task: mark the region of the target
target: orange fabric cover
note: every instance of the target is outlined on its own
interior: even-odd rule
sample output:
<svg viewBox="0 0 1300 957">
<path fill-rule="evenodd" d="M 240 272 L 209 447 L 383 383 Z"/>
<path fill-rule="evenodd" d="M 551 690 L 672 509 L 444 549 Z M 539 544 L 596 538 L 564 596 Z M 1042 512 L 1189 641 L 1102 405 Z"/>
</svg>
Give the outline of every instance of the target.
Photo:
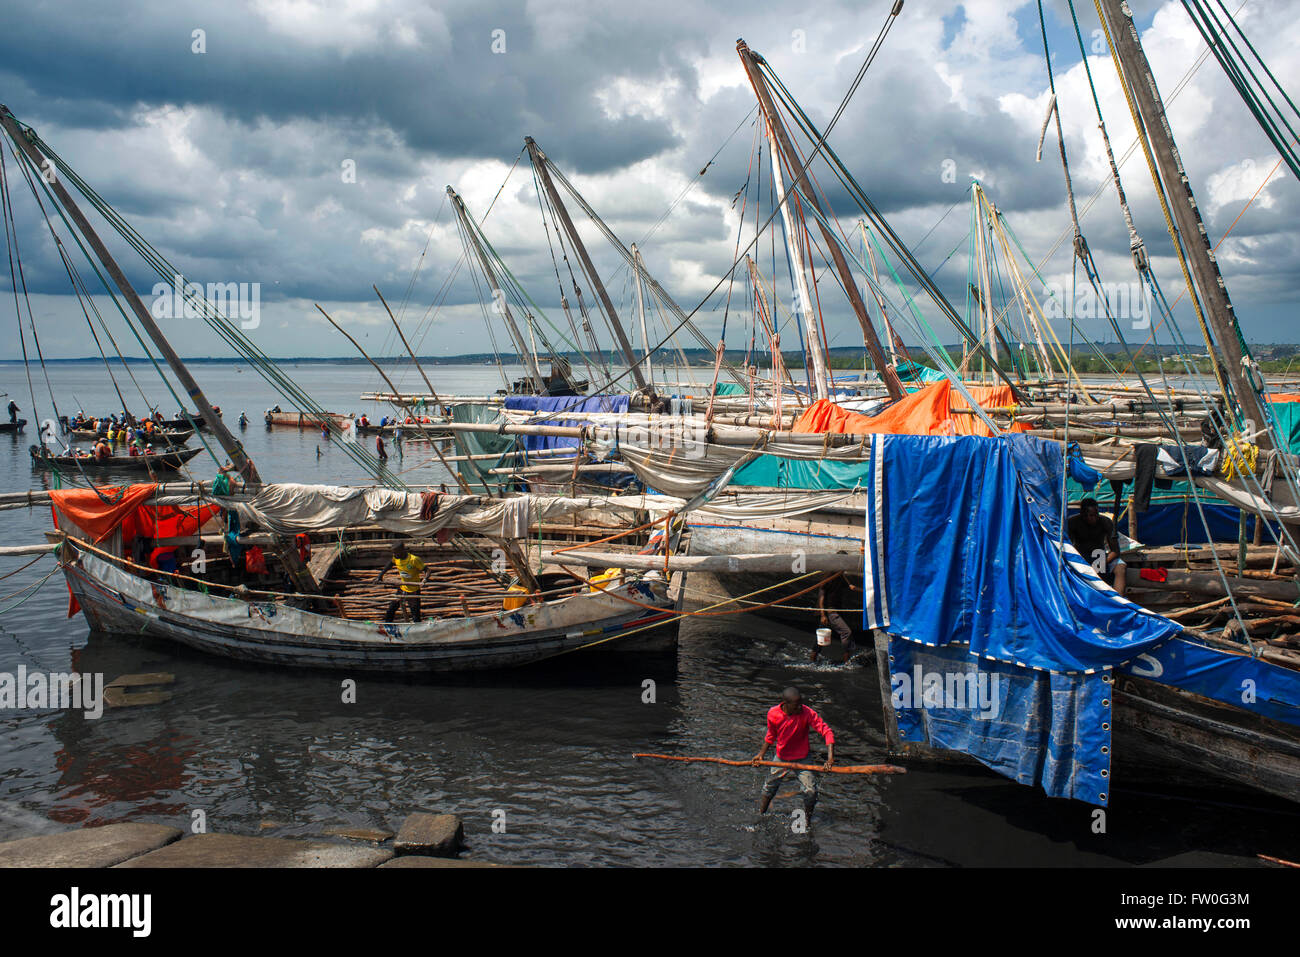
<svg viewBox="0 0 1300 957">
<path fill-rule="evenodd" d="M 55 526 L 58 527 L 60 513 L 91 537 L 92 543 L 98 543 L 111 534 L 124 520 L 133 515 L 143 502 L 152 496 L 157 488 L 155 484 L 130 485 L 115 504 L 111 505 L 103 501 L 95 489 L 72 489 L 52 490 L 50 494 L 55 508 Z M 102 487 L 97 491 L 110 499 L 116 499 L 118 487 Z"/>
<path fill-rule="evenodd" d="M 900 400 L 877 416 L 867 416 L 844 409 L 827 400 L 818 400 L 801 414 L 791 428 L 797 433 L 951 435 L 975 435 L 988 437 L 993 434 L 985 422 L 972 413 L 953 413 L 952 408 L 969 408 L 966 396 L 952 389 L 951 382 L 945 379 L 927 386 Z M 993 386 L 966 386 L 967 390 L 981 407 L 1016 405 L 1011 388 L 1006 385 Z M 1030 427 L 1025 424 L 1015 424 L 1011 431 L 1025 431 Z"/>
<path fill-rule="evenodd" d="M 1300 402 L 1300 393 L 1269 393 L 1266 397 L 1269 401 L 1277 403 L 1283 403 Z"/>
</svg>

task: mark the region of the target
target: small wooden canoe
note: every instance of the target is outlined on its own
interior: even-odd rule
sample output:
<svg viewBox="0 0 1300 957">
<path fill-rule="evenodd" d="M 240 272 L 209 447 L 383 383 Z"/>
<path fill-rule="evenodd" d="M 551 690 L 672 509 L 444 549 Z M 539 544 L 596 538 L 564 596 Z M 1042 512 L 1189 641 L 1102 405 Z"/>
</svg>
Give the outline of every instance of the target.
<svg viewBox="0 0 1300 957">
<path fill-rule="evenodd" d="M 55 468 L 67 471 L 83 469 L 101 471 L 131 471 L 148 472 L 161 469 L 177 470 L 203 450 L 198 448 L 174 448 L 152 453 L 132 456 L 118 454 L 101 461 L 92 456 L 55 455 L 37 446 L 31 446 L 29 450 L 34 468 L 48 469 Z"/>
<path fill-rule="evenodd" d="M 0 423 L 0 433 L 21 434 L 24 430 L 27 420 L 25 419 L 19 419 L 14 422 L 6 422 Z"/>
</svg>

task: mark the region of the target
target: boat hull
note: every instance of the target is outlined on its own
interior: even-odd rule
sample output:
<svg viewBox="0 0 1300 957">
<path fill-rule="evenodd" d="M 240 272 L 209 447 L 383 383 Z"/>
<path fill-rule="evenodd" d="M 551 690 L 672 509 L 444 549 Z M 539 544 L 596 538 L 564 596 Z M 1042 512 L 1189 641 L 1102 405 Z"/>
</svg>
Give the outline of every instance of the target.
<svg viewBox="0 0 1300 957">
<path fill-rule="evenodd" d="M 179 470 L 185 463 L 199 454 L 203 449 L 182 449 L 148 455 L 114 455 L 103 461 L 96 460 L 93 456 L 77 457 L 42 454 L 34 445 L 30 450 L 33 467 L 43 469 L 55 467 L 69 471 L 83 469 L 97 471 L 128 471 L 149 472 L 155 469 Z"/>
<path fill-rule="evenodd" d="M 138 634 L 171 640 L 197 650 L 245 662 L 295 667 L 375 672 L 457 672 L 516 667 L 579 651 L 647 652 L 675 649 L 680 596 L 661 586 L 634 581 L 610 590 L 621 595 L 592 593 L 500 614 L 408 624 L 389 624 L 343 620 L 272 603 L 238 601 L 153 583 L 128 573 L 95 556 L 83 552 L 62 565 L 68 585 L 92 629 L 100 632 Z"/>
</svg>

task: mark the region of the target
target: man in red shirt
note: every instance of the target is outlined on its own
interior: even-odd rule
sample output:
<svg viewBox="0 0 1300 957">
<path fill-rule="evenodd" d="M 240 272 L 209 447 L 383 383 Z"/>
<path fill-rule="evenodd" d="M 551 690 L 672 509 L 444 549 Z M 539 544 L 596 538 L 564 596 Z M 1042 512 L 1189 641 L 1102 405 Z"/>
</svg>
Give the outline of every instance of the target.
<svg viewBox="0 0 1300 957">
<path fill-rule="evenodd" d="M 782 702 L 771 708 L 767 715 L 767 730 L 764 746 L 752 761 L 756 763 L 764 759 L 769 748 L 775 745 L 777 761 L 802 762 L 808 759 L 810 731 L 815 731 L 821 735 L 828 748 L 828 755 L 823 765 L 823 770 L 829 770 L 834 762 L 834 733 L 815 711 L 802 703 L 801 694 L 797 688 L 789 687 L 783 693 Z M 817 777 L 814 771 L 796 771 L 802 789 L 805 814 L 809 819 L 817 800 Z M 763 787 L 759 813 L 766 812 L 782 780 L 792 773 L 792 769 L 773 767 L 768 780 Z"/>
</svg>

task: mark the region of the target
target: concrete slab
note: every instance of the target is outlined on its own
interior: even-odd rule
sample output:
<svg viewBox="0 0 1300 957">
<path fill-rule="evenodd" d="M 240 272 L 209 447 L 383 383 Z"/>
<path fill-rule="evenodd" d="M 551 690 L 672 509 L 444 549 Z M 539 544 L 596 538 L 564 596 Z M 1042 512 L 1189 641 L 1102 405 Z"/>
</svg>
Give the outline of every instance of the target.
<svg viewBox="0 0 1300 957">
<path fill-rule="evenodd" d="M 398 855 L 412 854 L 442 857 L 453 857 L 462 849 L 464 840 L 463 824 L 457 815 L 417 812 L 408 816 L 400 827 L 394 843 L 394 849 Z"/>
<path fill-rule="evenodd" d="M 125 868 L 171 867 L 178 868 L 243 868 L 248 867 L 279 868 L 361 868 L 376 867 L 392 857 L 392 850 L 298 839 L 220 834 L 199 834 L 118 865 Z"/>
<path fill-rule="evenodd" d="M 380 869 L 389 868 L 499 868 L 510 866 L 493 863 L 464 860 L 453 858 L 432 857 L 417 855 L 403 855 L 380 865 Z"/>
<path fill-rule="evenodd" d="M 170 673 L 157 673 L 131 674 L 120 676 L 107 684 L 106 688 L 124 688 L 163 685 L 175 683 L 175 676 Z"/>
<path fill-rule="evenodd" d="M 343 837 L 352 840 L 362 841 L 379 844 L 395 836 L 390 831 L 372 828 L 347 826 L 332 826 L 324 829 L 323 834 L 327 836 Z"/>
<path fill-rule="evenodd" d="M 181 829 L 158 824 L 125 822 L 53 834 L 36 836 L 0 844 L 0 867 L 109 867 L 162 848 L 183 836 Z"/>
</svg>

